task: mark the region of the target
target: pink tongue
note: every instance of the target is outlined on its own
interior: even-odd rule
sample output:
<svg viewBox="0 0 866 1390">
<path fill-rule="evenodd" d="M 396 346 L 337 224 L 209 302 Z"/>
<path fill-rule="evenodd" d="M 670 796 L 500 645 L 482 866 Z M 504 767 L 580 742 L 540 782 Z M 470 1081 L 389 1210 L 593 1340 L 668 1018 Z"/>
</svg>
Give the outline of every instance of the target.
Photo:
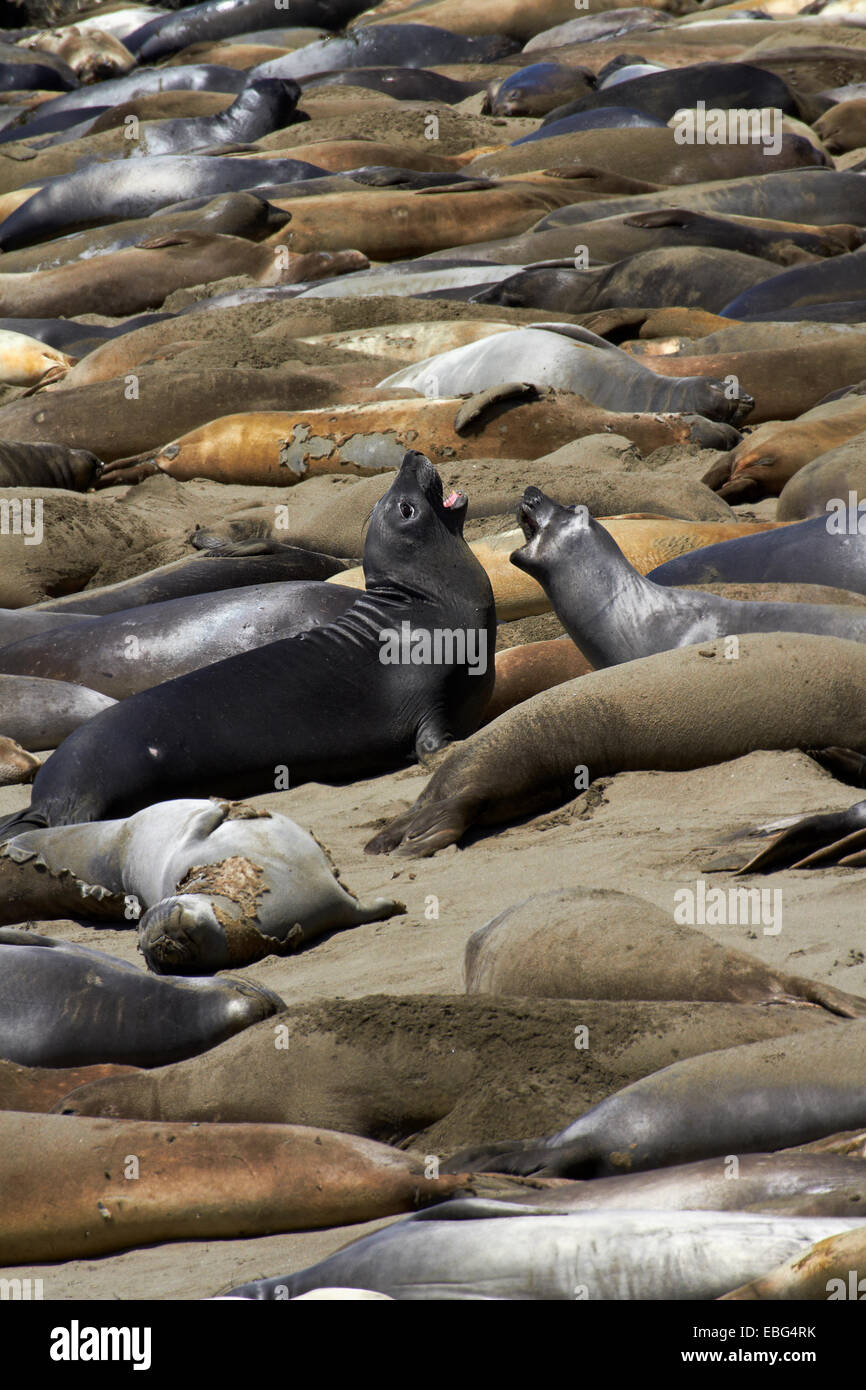
<svg viewBox="0 0 866 1390">
<path fill-rule="evenodd" d="M 461 494 L 457 491 L 452 491 L 449 496 L 445 499 L 443 504 L 445 508 L 451 508 L 460 501 Z"/>
</svg>

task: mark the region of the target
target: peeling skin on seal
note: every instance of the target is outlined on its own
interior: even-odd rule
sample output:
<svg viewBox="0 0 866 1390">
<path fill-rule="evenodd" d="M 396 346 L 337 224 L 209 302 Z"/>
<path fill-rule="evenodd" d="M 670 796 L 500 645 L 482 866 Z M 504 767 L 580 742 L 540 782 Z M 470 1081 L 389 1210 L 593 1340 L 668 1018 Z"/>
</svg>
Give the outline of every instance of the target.
<svg viewBox="0 0 866 1390">
<path fill-rule="evenodd" d="M 330 435 L 325 437 L 311 436 L 309 424 L 294 425 L 291 437 L 284 441 L 279 452 L 279 464 L 302 477 L 308 470 L 310 460 L 327 459 L 331 462 L 346 467 L 354 466 L 379 472 L 391 467 L 398 469 L 406 449 L 412 447 L 417 439 L 416 431 L 408 431 L 398 436 L 397 431 L 392 430 L 363 434 Z"/>
<path fill-rule="evenodd" d="M 221 798 L 208 798 L 224 809 L 224 820 L 271 819 L 272 813 L 268 810 L 255 808 L 242 801 L 226 801 Z"/>
<path fill-rule="evenodd" d="M 216 863 L 200 866 L 191 866 L 174 891 L 179 895 L 188 894 L 224 898 L 237 905 L 243 920 L 251 922 L 257 917 L 259 903 L 268 890 L 262 868 L 244 856 L 232 856 Z M 217 902 L 212 905 L 218 919 L 228 932 L 236 924 L 237 919 L 228 915 Z"/>
</svg>

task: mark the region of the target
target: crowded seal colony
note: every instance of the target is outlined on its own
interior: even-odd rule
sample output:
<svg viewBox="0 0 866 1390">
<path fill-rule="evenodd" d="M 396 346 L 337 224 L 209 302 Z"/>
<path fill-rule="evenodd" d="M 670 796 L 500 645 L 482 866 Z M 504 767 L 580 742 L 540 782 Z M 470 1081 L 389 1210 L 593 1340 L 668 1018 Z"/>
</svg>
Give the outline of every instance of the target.
<svg viewBox="0 0 866 1390">
<path fill-rule="evenodd" d="M 210 0 L 192 6 L 13 0 L 0 6 L 0 1070 L 0 1263 L 5 1280 L 36 1280 L 50 1299 L 837 1299 L 866 1275 L 866 399 L 866 1 L 381 0 Z"/>
</svg>

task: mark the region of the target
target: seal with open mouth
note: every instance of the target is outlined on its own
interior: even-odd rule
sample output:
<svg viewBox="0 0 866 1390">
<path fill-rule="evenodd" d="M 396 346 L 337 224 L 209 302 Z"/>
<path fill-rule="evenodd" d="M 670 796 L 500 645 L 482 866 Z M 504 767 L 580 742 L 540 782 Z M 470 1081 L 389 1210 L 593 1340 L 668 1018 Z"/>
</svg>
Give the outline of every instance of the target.
<svg viewBox="0 0 866 1390">
<path fill-rule="evenodd" d="M 685 592 L 655 584 L 631 565 L 609 533 L 583 506 L 563 507 L 534 486 L 526 489 L 516 514 L 527 544 L 511 554 L 511 563 L 533 576 L 544 588 L 556 613 L 572 640 L 596 669 L 730 634 L 784 632 L 800 632 L 866 642 L 866 616 L 861 609 L 839 605 L 739 601 L 704 592 Z"/>
<path fill-rule="evenodd" d="M 468 498 L 457 491 L 444 500 L 441 478 L 421 453 L 408 452 L 390 488 L 373 509 L 363 552 L 367 588 L 342 618 L 313 630 L 224 660 L 137 694 L 75 732 L 38 775 L 31 808 L 0 826 L 4 839 L 21 829 L 102 819 L 189 792 L 231 792 L 230 785 L 273 791 L 281 775 L 292 787 L 313 777 L 338 783 L 397 766 L 414 755 L 420 759 L 477 729 L 494 682 L 495 605 L 489 578 L 462 536 Z"/>
</svg>

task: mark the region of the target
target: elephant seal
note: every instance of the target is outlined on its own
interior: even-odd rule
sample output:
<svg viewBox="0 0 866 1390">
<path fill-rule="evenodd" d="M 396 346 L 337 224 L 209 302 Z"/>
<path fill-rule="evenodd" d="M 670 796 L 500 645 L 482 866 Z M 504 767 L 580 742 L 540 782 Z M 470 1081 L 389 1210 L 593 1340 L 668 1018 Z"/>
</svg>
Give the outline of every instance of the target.
<svg viewBox="0 0 866 1390">
<path fill-rule="evenodd" d="M 857 532 L 846 530 L 834 534 L 828 527 L 828 516 L 823 516 L 780 527 L 772 532 L 730 540 L 697 549 L 670 560 L 650 572 L 649 579 L 662 586 L 726 582 L 781 582 L 829 585 L 866 595 L 866 540 Z"/>
<path fill-rule="evenodd" d="M 625 106 L 610 106 L 573 114 L 557 121 L 548 128 L 543 127 L 512 142 L 513 145 L 520 145 L 573 132 L 598 129 L 625 128 L 662 127 L 664 123 L 635 109 Z"/>
<path fill-rule="evenodd" d="M 853 497 L 858 524 L 861 513 L 857 510 L 857 499 L 863 496 L 865 481 L 863 451 L 866 444 L 866 428 L 858 434 L 854 435 L 836 448 L 816 457 L 793 476 L 785 485 L 780 494 L 777 515 L 784 522 L 797 521 L 820 515 L 833 524 L 833 517 L 845 516 L 845 524 L 849 524 L 848 511 Z"/>
<path fill-rule="evenodd" d="M 782 273 L 781 269 L 758 257 L 731 250 L 682 246 L 641 251 L 613 264 L 583 270 L 574 268 L 573 262 L 558 267 L 530 266 L 473 295 L 473 302 L 581 314 L 627 304 L 636 308 L 676 305 L 685 308 L 699 308 L 716 314 L 727 301 L 732 287 L 738 283 L 751 287 Z"/>
<path fill-rule="evenodd" d="M 14 249 L 98 223 L 109 223 L 119 219 L 144 217 L 182 199 L 261 188 L 302 178 L 309 179 L 324 176 L 325 171 L 300 161 L 275 159 L 248 159 L 194 154 L 109 161 L 52 179 L 0 223 L 0 249 Z"/>
<path fill-rule="evenodd" d="M 838 154 L 866 147 L 866 98 L 860 98 L 835 104 L 814 122 L 814 128 L 827 150 L 832 154 Z"/>
<path fill-rule="evenodd" d="M 806 1300 L 825 1301 L 837 1299 L 862 1299 L 866 1269 L 866 1230 L 862 1225 L 857 1229 L 825 1238 L 806 1251 L 800 1252 L 769 1272 L 723 1295 L 722 1300 L 744 1301 L 749 1300 Z"/>
<path fill-rule="evenodd" d="M 770 842 L 749 858 L 738 871 L 742 873 L 762 873 L 784 868 L 799 870 L 837 865 L 846 868 L 862 867 L 866 861 L 866 802 L 861 801 L 844 811 L 816 814 L 789 822 L 761 827 L 755 833 L 763 838 L 779 829 Z M 850 756 L 847 749 L 833 749 L 829 752 Z"/>
<path fill-rule="evenodd" d="M 743 1268 L 762 1273 L 784 1258 L 796 1256 L 818 1240 L 857 1230 L 857 1219 L 766 1216 L 726 1212 L 582 1212 L 578 1214 L 546 1215 L 507 1201 L 475 1201 L 471 1199 L 453 1201 L 431 1212 L 432 1220 L 412 1216 L 363 1238 L 308 1269 L 235 1287 L 229 1296 L 261 1300 L 294 1297 L 322 1286 L 352 1286 L 380 1291 L 400 1301 L 477 1299 L 574 1300 L 576 1296 L 610 1300 L 711 1300 L 732 1287 Z"/>
<path fill-rule="evenodd" d="M 146 122 L 140 129 L 138 138 L 131 141 L 130 157 L 149 157 L 175 155 L 233 144 L 253 143 L 266 135 L 289 126 L 293 123 L 300 92 L 299 84 L 288 79 L 262 77 L 250 80 L 226 110 L 215 115 Z"/>
<path fill-rule="evenodd" d="M 540 61 L 521 68 L 497 82 L 489 84 L 485 106 L 489 115 L 501 117 L 542 117 L 566 100 L 591 91 L 592 77 L 588 70 L 551 61 Z"/>
<path fill-rule="evenodd" d="M 53 53 L 67 63 L 82 84 L 89 84 L 127 74 L 135 65 L 135 60 L 125 46 L 116 36 L 103 32 L 84 31 L 73 24 L 66 26 L 60 31 L 39 33 L 22 42 L 22 46 L 34 51 Z"/>
<path fill-rule="evenodd" d="M 314 96 L 321 88 L 346 85 L 380 92 L 399 101 L 417 101 L 438 102 L 453 105 L 484 89 L 484 82 L 460 81 L 432 70 L 397 66 L 348 69 L 315 75 L 300 82 L 306 95 Z"/>
<path fill-rule="evenodd" d="M 0 785 L 5 786 L 30 782 L 41 764 L 40 760 L 25 750 L 14 739 L 0 735 Z"/>
<path fill-rule="evenodd" d="M 656 584 L 632 566 L 607 531 L 584 507 L 563 507 L 534 487 L 526 489 L 517 515 L 527 543 L 511 555 L 511 563 L 540 582 L 565 630 L 596 670 L 729 634 L 795 632 L 866 642 L 866 613 L 855 607 L 791 603 L 744 602 L 698 591 L 685 592 Z"/>
<path fill-rule="evenodd" d="M 762 1212 L 778 1216 L 819 1217 L 850 1216 L 865 1199 L 866 1167 L 861 1159 L 834 1154 L 793 1152 L 733 1155 L 616 1176 L 561 1183 L 546 1189 L 511 1195 L 509 1200 L 548 1214 L 593 1210 L 620 1211 L 696 1210 Z"/>
<path fill-rule="evenodd" d="M 202 1053 L 251 1025 L 276 1014 L 283 1005 L 277 994 L 247 980 L 156 977 L 103 952 L 9 927 L 0 928 L 0 1056 L 24 1065 L 41 1067 L 80 1066 L 101 1062 L 127 1063 L 137 1066 L 158 1066 Z"/>
<path fill-rule="evenodd" d="M 17 386 L 38 386 L 62 379 L 77 359 L 24 334 L 8 330 L 0 330 L 0 384 Z"/>
<path fill-rule="evenodd" d="M 648 73 L 630 78 L 620 78 L 613 84 L 578 95 L 573 101 L 550 110 L 541 125 L 544 129 L 565 117 L 588 110 L 614 106 L 633 107 L 666 123 L 680 110 L 694 108 L 698 101 L 703 101 L 706 107 L 718 110 L 775 108 L 789 115 L 800 116 L 800 107 L 787 83 L 771 71 L 756 65 L 734 62 L 708 62 Z"/>
<path fill-rule="evenodd" d="M 86 619 L 86 635 L 78 622 L 46 623 L 47 630 L 13 640 L 0 649 L 0 672 L 10 675 L 39 677 L 89 686 L 117 700 L 243 652 L 314 629 L 343 617 L 357 597 L 351 590 L 317 581 L 297 580 L 239 587 L 155 602 Z"/>
<path fill-rule="evenodd" d="M 472 1178 L 426 1177 L 424 1162 L 388 1146 L 357 1137 L 308 1128 L 261 1125 L 222 1126 L 83 1120 L 72 1123 L 61 1116 L 7 1113 L 0 1116 L 0 1176 L 7 1199 L 0 1245 L 0 1264 L 9 1265 L 91 1258 L 173 1240 L 190 1241 L 260 1236 L 382 1219 L 473 1189 Z M 777 1249 L 770 1263 L 775 1263 L 787 1252 Z M 129 1172 L 131 1156 L 137 1161 L 134 1173 Z M 728 1273 L 728 1287 L 739 1278 Z"/>
<path fill-rule="evenodd" d="M 722 180 L 709 180 L 677 189 L 676 204 L 694 211 L 775 219 L 821 225 L 843 223 L 866 224 L 866 187 L 857 173 L 819 168 L 806 168 L 797 170 L 776 170 Z M 604 217 L 626 215 L 668 207 L 671 203 L 671 189 L 609 200 L 601 213 Z M 540 232 L 554 227 L 575 226 L 592 220 L 599 215 L 600 204 L 572 204 L 548 213 L 534 228 Z"/>
<path fill-rule="evenodd" d="M 38 443 L 14 443 L 3 441 L 0 445 L 0 487 L 36 487 L 61 488 L 83 492 L 93 485 L 102 468 L 102 463 L 95 455 L 85 450 L 67 448 L 62 444 Z M 61 367 L 59 375 L 66 374 Z"/>
<path fill-rule="evenodd" d="M 585 768 L 589 780 L 628 769 L 681 770 L 727 761 L 757 749 L 846 747 L 866 752 L 866 723 L 858 693 L 866 676 L 866 654 L 861 643 L 801 634 L 771 633 L 738 637 L 739 659 L 726 659 L 726 639 L 668 651 L 586 675 L 542 693 L 507 713 L 455 748 L 442 761 L 413 807 L 395 819 L 365 846 L 367 853 L 397 852 L 405 856 L 425 856 L 458 841 L 472 823 L 496 824 L 561 803 L 575 795 L 575 769 Z M 813 681 L 818 661 L 822 671 L 822 701 L 815 702 Z M 647 722 L 647 710 L 664 710 L 664 719 Z M 615 741 L 605 738 L 607 726 L 618 729 Z M 723 724 L 717 718 L 720 702 L 727 712 Z M 598 709 L 605 709 L 605 721 L 599 722 Z"/>
<path fill-rule="evenodd" d="M 481 64 L 508 57 L 519 50 L 519 43 L 503 34 L 492 33 L 467 35 L 431 25 L 408 22 L 393 24 L 385 23 L 354 28 L 345 38 L 329 37 L 323 40 L 316 40 L 292 52 L 257 65 L 251 71 L 251 77 L 268 76 L 302 78 L 329 71 L 389 65 L 408 67 L 432 67 L 469 63 Z"/>
<path fill-rule="evenodd" d="M 328 932 L 386 918 L 406 909 L 396 900 L 379 898 L 365 905 L 338 881 L 330 859 L 317 840 L 286 817 L 223 801 L 168 801 L 119 821 L 96 822 L 25 833 L 0 846 L 0 874 L 5 884 L 3 914 L 9 921 L 32 917 L 87 916 L 91 900 L 98 900 L 103 917 L 115 906 L 117 917 L 128 922 L 139 916 L 139 946 L 150 968 L 160 974 L 202 975 L 249 964 L 269 954 L 287 954 Z"/>
<path fill-rule="evenodd" d="M 17 675 L 0 675 L 0 699 L 2 703 L 2 733 L 32 751 L 55 748 L 81 725 L 115 704 L 115 700 L 101 693 L 74 683 Z"/>
<path fill-rule="evenodd" d="M 724 497 L 734 498 L 738 501 L 753 501 L 767 495 L 780 495 L 798 472 L 820 456 L 829 453 L 866 430 L 866 400 L 854 397 L 824 403 L 804 412 L 795 421 L 769 422 L 756 428 L 705 475 L 703 481 Z M 785 520 L 805 519 L 791 514 L 779 518 Z"/>
<path fill-rule="evenodd" d="M 383 1135 L 426 1152 L 452 1152 L 461 1144 L 483 1142 L 506 1121 L 512 1131 L 531 1136 L 570 1124 L 578 1104 L 582 1109 L 669 1063 L 716 1048 L 858 1026 L 832 1020 L 823 1010 L 787 1005 L 581 1001 L 579 1017 L 593 1039 L 591 1055 L 573 1048 L 575 1001 L 456 995 L 373 996 L 347 1000 L 318 1000 L 299 1005 L 221 1045 L 218 1052 L 143 1073 L 91 1082 L 68 1094 L 55 1108 L 58 1113 L 134 1118 L 311 1124 L 375 1138 Z M 275 1026 L 287 1030 L 293 1067 L 287 1070 L 285 1051 L 275 1046 Z"/>
<path fill-rule="evenodd" d="M 797 1000 L 822 1007 L 844 1018 L 866 1018 L 866 1000 L 803 977 L 781 974 L 745 952 L 724 948 L 694 928 L 677 925 L 670 914 L 641 898 L 607 889 L 578 888 L 536 894 L 498 914 L 468 940 L 463 968 L 467 993 L 502 994 L 530 997 L 586 999 L 699 999 L 738 1003 L 766 1003 Z"/>
<path fill-rule="evenodd" d="M 28 613 L 88 616 L 98 616 L 213 592 L 247 588 L 268 583 L 317 583 L 345 570 L 346 561 L 285 544 L 271 555 L 250 554 L 221 559 L 219 565 L 209 564 L 204 556 L 188 557 L 122 581 L 69 594 L 64 598 L 46 600 L 28 609 Z M 307 588 L 297 591 L 299 598 L 313 605 L 312 612 L 333 612 L 328 599 L 319 600 L 319 591 Z M 22 632 L 20 638 L 9 636 L 7 645 L 28 635 Z"/>
<path fill-rule="evenodd" d="M 488 578 L 462 537 L 467 497 L 456 492 L 444 500 L 439 475 L 423 454 L 407 453 L 390 489 L 374 507 L 363 552 L 368 589 L 336 623 L 230 658 L 134 696 L 117 707 L 112 725 L 92 726 L 92 741 L 77 734 L 37 777 L 30 811 L 2 823 L 0 833 L 103 818 L 107 814 L 169 798 L 179 790 L 225 783 L 239 773 L 250 786 L 273 788 L 276 767 L 287 766 L 293 785 L 312 776 L 341 780 L 397 764 L 414 753 L 419 760 L 476 728 L 493 685 L 494 601 Z"/>
<path fill-rule="evenodd" d="M 121 78 L 111 79 L 89 87 L 78 87 L 41 103 L 35 110 L 35 114 L 23 123 L 22 132 L 24 139 L 32 121 L 43 121 L 70 112 L 80 113 L 82 120 L 85 113 L 108 109 L 147 94 L 176 91 L 203 91 L 236 95 L 246 84 L 248 74 L 212 64 L 191 64 L 156 70 L 152 69 L 136 70 Z"/>
<path fill-rule="evenodd" d="M 0 1110 L 30 1113 L 49 1113 L 55 1103 L 69 1093 L 70 1085 L 77 1081 L 80 1085 L 118 1075 L 130 1073 L 139 1069 L 119 1064 L 98 1064 L 75 1068 L 54 1068 L 26 1067 L 0 1059 Z"/>
<path fill-rule="evenodd" d="M 794 267 L 773 277 L 770 281 L 747 288 L 732 297 L 719 312 L 722 316 L 748 321 L 754 314 L 767 314 L 779 309 L 786 310 L 812 304 L 853 300 L 862 291 L 866 274 L 866 246 L 813 264 Z"/>
<path fill-rule="evenodd" d="M 589 330 L 562 323 L 542 323 L 519 328 L 432 357 L 387 376 L 378 383 L 380 389 L 410 388 L 432 398 L 464 392 L 480 392 L 515 381 L 577 393 L 594 404 L 613 410 L 687 412 L 736 425 L 751 411 L 753 398 L 738 388 L 731 389 L 718 380 L 690 377 L 660 379 L 656 373 Z"/>
<path fill-rule="evenodd" d="M 202 232 L 187 228 L 140 240 L 137 245 L 35 272 L 0 273 L 0 315 L 10 310 L 40 318 L 82 315 L 97 312 L 106 305 L 106 295 L 112 294 L 111 306 L 118 316 L 137 314 L 144 310 L 161 306 L 166 297 L 176 290 L 231 276 L 250 276 L 267 285 L 290 280 L 296 269 L 291 261 L 286 266 L 269 245 L 255 243 L 243 238 Z"/>
<path fill-rule="evenodd" d="M 199 4 L 157 15 L 126 36 L 125 43 L 141 65 L 154 63 L 158 59 L 182 50 L 194 43 L 215 42 L 272 24 L 275 14 L 273 0 L 235 0 L 228 6 L 206 0 Z M 291 17 L 297 27 L 312 23 L 324 28 L 338 30 L 362 11 L 364 0 L 294 0 Z"/>
<path fill-rule="evenodd" d="M 509 709 L 543 690 L 576 678 L 592 668 L 572 642 L 566 639 L 557 638 L 515 646 L 496 654 L 496 677 L 494 689 L 484 715 L 483 724 L 487 724 Z"/>
<path fill-rule="evenodd" d="M 866 1023 L 854 1022 L 834 1026 L 819 1036 L 790 1038 L 714 1051 L 677 1062 L 615 1093 L 558 1133 L 536 1143 L 457 1154 L 445 1166 L 452 1171 L 479 1170 L 589 1178 L 638 1171 L 727 1154 L 769 1151 L 816 1139 L 839 1130 L 861 1126 L 865 1112 L 863 1047 Z"/>
</svg>

